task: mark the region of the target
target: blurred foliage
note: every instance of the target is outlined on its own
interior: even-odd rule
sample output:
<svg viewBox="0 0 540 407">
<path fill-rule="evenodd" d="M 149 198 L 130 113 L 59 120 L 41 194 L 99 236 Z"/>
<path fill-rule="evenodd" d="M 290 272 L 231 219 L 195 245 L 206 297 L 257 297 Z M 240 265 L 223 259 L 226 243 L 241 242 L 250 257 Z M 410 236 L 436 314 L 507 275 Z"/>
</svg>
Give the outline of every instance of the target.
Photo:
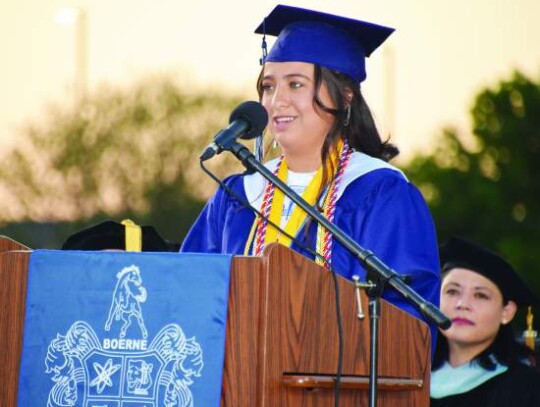
<svg viewBox="0 0 540 407">
<path fill-rule="evenodd" d="M 535 82 L 517 72 L 508 80 L 504 80 L 492 89 L 483 90 L 476 98 L 471 112 L 473 123 L 472 136 L 467 138 L 451 129 L 445 129 L 434 145 L 432 155 L 417 157 L 410 162 L 406 171 L 411 180 L 418 185 L 428 202 L 435 220 L 440 242 L 455 234 L 475 240 L 501 253 L 533 287 L 536 293 L 540 293 L 540 191 L 540 82 Z"/>
<path fill-rule="evenodd" d="M 169 78 L 147 80 L 129 90 L 103 89 L 71 109 L 52 109 L 47 123 L 28 127 L 11 153 L 6 156 L 0 169 L 0 221 L 3 225 L 0 231 L 31 247 L 58 247 L 70 233 L 106 218 L 118 220 L 128 217 L 140 224 L 152 224 L 168 240 L 181 241 L 203 204 L 215 189 L 215 184 L 199 169 L 197 157 L 218 130 L 226 125 L 229 113 L 242 99 L 213 92 L 188 92 Z M 540 235 L 540 205 L 536 205 L 540 192 L 540 84 L 516 72 L 511 78 L 483 91 L 476 97 L 472 111 L 473 126 L 472 134 L 461 134 L 450 128 L 444 129 L 438 138 L 430 155 L 415 157 L 405 168 L 410 179 L 418 185 L 430 205 L 441 242 L 453 235 L 459 235 L 479 241 L 500 252 L 540 291 L 539 255 Z M 230 154 L 222 154 L 211 161 L 212 170 L 222 177 L 243 169 Z"/>
<path fill-rule="evenodd" d="M 33 124 L 24 130 L 14 149 L 4 157 L 0 172 L 0 192 L 3 196 L 0 213 L 0 223 L 4 225 L 0 231 L 33 248 L 58 247 L 65 238 L 74 231 L 106 218 L 118 220 L 128 217 L 140 224 L 150 224 L 169 240 L 180 242 L 207 198 L 215 189 L 215 184 L 200 170 L 197 157 L 219 129 L 227 125 L 230 112 L 240 102 L 240 98 L 205 91 L 187 92 L 170 78 L 152 78 L 126 90 L 104 88 L 72 108 L 51 108 L 46 124 Z M 222 153 L 213 169 L 221 176 L 241 169 L 234 158 Z"/>
</svg>

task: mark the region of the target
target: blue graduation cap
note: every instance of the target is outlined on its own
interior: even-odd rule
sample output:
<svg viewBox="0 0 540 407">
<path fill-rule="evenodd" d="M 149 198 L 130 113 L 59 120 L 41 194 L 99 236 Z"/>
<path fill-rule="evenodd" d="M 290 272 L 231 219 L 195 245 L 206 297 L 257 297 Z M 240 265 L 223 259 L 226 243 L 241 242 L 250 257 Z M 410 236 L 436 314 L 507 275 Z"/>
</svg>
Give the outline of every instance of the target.
<svg viewBox="0 0 540 407">
<path fill-rule="evenodd" d="M 316 64 L 348 75 L 359 84 L 366 78 L 365 59 L 388 38 L 395 29 L 366 22 L 324 13 L 290 6 L 278 5 L 273 10 L 256 29 L 255 33 L 274 36 L 278 37 L 269 54 L 265 57 L 263 62 L 306 62 Z"/>
</svg>

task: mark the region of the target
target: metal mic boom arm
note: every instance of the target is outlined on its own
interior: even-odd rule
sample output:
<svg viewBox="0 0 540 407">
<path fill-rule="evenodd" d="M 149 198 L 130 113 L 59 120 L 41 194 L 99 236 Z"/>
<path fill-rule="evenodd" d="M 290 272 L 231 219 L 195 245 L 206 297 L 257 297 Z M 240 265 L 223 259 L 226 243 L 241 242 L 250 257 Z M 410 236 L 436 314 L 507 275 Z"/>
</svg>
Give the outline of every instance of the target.
<svg viewBox="0 0 540 407">
<path fill-rule="evenodd" d="M 254 170 L 259 173 L 266 179 L 277 187 L 295 203 L 332 234 L 332 236 L 351 252 L 368 270 L 372 272 L 385 283 L 390 285 L 405 298 L 414 304 L 415 307 L 429 320 L 441 328 L 446 329 L 451 326 L 451 321 L 434 305 L 422 297 L 402 280 L 400 275 L 390 268 L 370 251 L 363 248 L 355 241 L 334 224 L 330 222 L 300 196 L 279 179 L 260 162 L 255 157 L 244 145 L 237 142 L 231 145 L 227 150 L 232 152 L 242 163 L 249 170 Z"/>
</svg>

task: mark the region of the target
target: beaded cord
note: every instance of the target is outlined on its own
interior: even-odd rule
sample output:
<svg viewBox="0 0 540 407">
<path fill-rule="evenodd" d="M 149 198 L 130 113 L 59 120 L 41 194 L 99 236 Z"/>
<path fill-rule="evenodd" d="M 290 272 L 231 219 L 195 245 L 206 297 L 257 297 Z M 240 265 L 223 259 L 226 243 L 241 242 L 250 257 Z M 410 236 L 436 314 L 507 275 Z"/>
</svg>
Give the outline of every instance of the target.
<svg viewBox="0 0 540 407">
<path fill-rule="evenodd" d="M 254 245 L 253 250 L 253 255 L 257 256 L 261 256 L 265 246 L 264 244 L 265 240 L 267 227 L 268 223 L 264 221 L 262 217 L 258 217 L 254 223 L 256 230 Z M 275 187 L 272 183 L 268 182 L 264 193 L 263 200 L 260 211 L 265 218 L 268 219 L 274 196 Z M 274 175 L 277 176 L 282 163 L 284 157 L 281 156 L 274 171 Z"/>
<path fill-rule="evenodd" d="M 336 174 L 329 186 L 324 197 L 323 206 L 323 216 L 331 222 L 334 220 L 337 195 L 342 178 L 349 161 L 352 151 L 346 141 L 340 142 L 339 157 Z M 317 258 L 316 261 L 319 264 L 330 264 L 333 244 L 331 234 L 322 226 L 318 224 L 317 231 L 316 248 L 317 252 L 321 254 L 324 260 Z M 252 254 L 256 256 L 261 256 L 264 249 L 268 224 L 259 216 L 255 221 L 248 242 L 248 246 L 253 238 Z M 260 212 L 266 217 L 269 217 L 275 193 L 275 186 L 271 183 L 267 183 L 264 193 Z M 274 171 L 274 175 L 277 175 L 281 167 L 283 160 L 283 156 L 281 156 Z"/>
<path fill-rule="evenodd" d="M 323 209 L 323 216 L 332 224 L 334 221 L 338 190 L 343 177 L 344 171 L 348 164 L 352 151 L 349 147 L 347 142 L 345 141 L 340 152 L 339 162 L 336 175 L 330 185 L 324 200 Z M 332 236 L 327 229 L 318 224 L 317 230 L 316 249 L 317 253 L 321 253 L 323 259 L 317 257 L 315 260 L 317 264 L 326 265 L 324 264 L 330 265 L 331 261 L 333 242 Z"/>
</svg>

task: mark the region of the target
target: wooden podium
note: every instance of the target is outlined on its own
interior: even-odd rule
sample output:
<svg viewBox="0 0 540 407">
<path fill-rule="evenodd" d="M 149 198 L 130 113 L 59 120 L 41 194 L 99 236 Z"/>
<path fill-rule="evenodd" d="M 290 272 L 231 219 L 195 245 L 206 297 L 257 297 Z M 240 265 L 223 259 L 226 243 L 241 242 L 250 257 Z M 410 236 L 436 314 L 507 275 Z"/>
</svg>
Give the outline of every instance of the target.
<svg viewBox="0 0 540 407">
<path fill-rule="evenodd" d="M 235 257 L 232 264 L 227 321 L 226 346 L 221 402 L 221 407 L 326 407 L 334 405 L 334 377 L 337 368 L 338 348 L 338 332 L 334 283 L 328 271 L 283 246 L 271 245 L 262 257 Z M 381 300 L 379 356 L 378 406 L 398 407 L 429 406 L 430 336 L 427 324 Z M 25 247 L 5 237 L 0 237 L 0 407 L 15 407 L 23 333 L 28 262 L 30 251 Z M 344 347 L 340 402 L 340 407 L 368 406 L 369 339 L 369 319 L 358 320 L 355 291 L 352 283 L 338 276 Z M 367 298 L 362 294 L 363 307 L 367 314 Z"/>
</svg>

